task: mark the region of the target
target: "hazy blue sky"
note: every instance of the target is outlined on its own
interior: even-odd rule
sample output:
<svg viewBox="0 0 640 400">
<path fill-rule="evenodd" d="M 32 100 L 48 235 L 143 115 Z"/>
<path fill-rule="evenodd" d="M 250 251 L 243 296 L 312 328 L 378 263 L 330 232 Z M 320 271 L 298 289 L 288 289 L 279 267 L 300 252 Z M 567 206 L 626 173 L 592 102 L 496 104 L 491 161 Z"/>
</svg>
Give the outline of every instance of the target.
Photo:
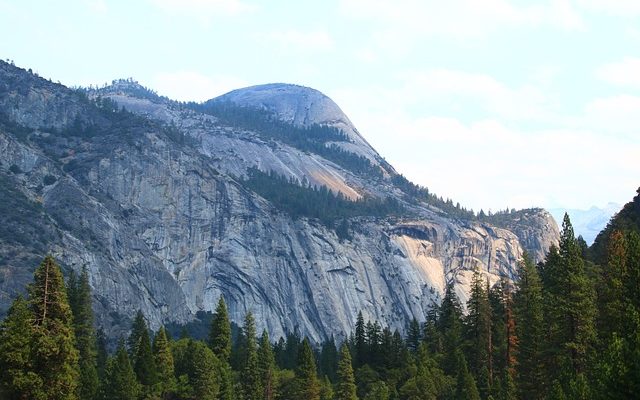
<svg viewBox="0 0 640 400">
<path fill-rule="evenodd" d="M 103 84 L 115 78 L 131 77 L 167 96 L 181 100 L 204 100 L 242 86 L 272 82 L 293 82 L 319 89 L 336 101 L 374 147 L 401 172 L 414 181 L 477 210 L 533 206 L 578 208 L 630 201 L 640 183 L 640 0 L 570 0 L 544 1 L 468 0 L 428 1 L 383 0 L 271 1 L 233 0 L 76 0 L 54 1 L 0 0 L 0 57 L 67 85 Z"/>
</svg>

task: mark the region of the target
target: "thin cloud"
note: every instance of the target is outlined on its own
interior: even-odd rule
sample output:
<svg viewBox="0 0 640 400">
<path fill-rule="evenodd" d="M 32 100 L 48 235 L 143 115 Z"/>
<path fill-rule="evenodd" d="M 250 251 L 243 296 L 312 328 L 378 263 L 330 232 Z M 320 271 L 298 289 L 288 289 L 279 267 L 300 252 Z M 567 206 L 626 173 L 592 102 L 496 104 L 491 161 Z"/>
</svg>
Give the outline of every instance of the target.
<svg viewBox="0 0 640 400">
<path fill-rule="evenodd" d="M 104 14 L 108 12 L 108 10 L 107 3 L 103 0 L 87 0 L 85 3 L 90 10 L 95 13 L 100 14 Z"/>
<path fill-rule="evenodd" d="M 617 85 L 633 88 L 640 88 L 640 58 L 628 57 L 623 60 L 623 61 L 602 66 L 596 72 L 597 77 L 607 82 Z"/>
<path fill-rule="evenodd" d="M 522 7 L 517 6 L 507 0 L 487 0 L 480 2 L 472 0 L 432 1 L 408 0 L 340 0 L 339 7 L 341 14 L 350 18 L 371 20 L 379 24 L 382 30 L 392 30 L 384 27 L 391 25 L 396 32 L 399 30 L 407 34 L 429 36 L 445 36 L 463 38 L 473 38 L 493 33 L 503 27 L 532 27 L 546 24 L 570 30 L 584 29 L 584 21 L 569 0 L 552 1 L 548 4 Z"/>
<path fill-rule="evenodd" d="M 447 69 L 432 69 L 425 71 L 406 72 L 401 75 L 403 96 L 417 103 L 425 101 L 430 102 L 438 102 L 444 104 L 448 101 L 455 102 L 467 101 L 472 103 L 476 109 L 489 113 L 511 119 L 541 119 L 548 118 L 547 99 L 543 91 L 538 87 L 526 84 L 517 88 L 512 88 L 499 81 L 490 75 Z"/>
<path fill-rule="evenodd" d="M 263 36 L 264 39 L 271 42 L 288 49 L 293 48 L 297 50 L 314 51 L 326 51 L 334 49 L 334 43 L 330 35 L 325 31 L 321 30 L 311 31 L 288 30 L 286 31 L 281 31 L 271 32 Z"/>
<path fill-rule="evenodd" d="M 247 86 L 247 82 L 239 78 L 230 76 L 209 76 L 193 71 L 178 71 L 158 73 L 153 77 L 151 86 L 161 94 L 175 100 L 184 101 L 204 101 L 219 96 L 232 90 Z"/>
<path fill-rule="evenodd" d="M 636 0 L 578 0 L 576 4 L 586 9 L 595 13 L 603 13 L 611 15 L 632 18 L 640 15 L 640 2 Z"/>
<path fill-rule="evenodd" d="M 207 22 L 212 19 L 218 17 L 225 17 L 238 15 L 253 11 L 257 8 L 253 5 L 240 0 L 148 0 L 150 4 L 158 8 L 167 13 L 175 15 L 176 14 L 195 18 L 203 22 Z"/>
<path fill-rule="evenodd" d="M 594 99 L 586 103 L 579 114 L 570 116 L 554 110 L 552 101 L 543 91 L 526 84 L 514 88 L 488 75 L 442 69 L 406 73 L 400 76 L 406 84 L 398 84 L 392 89 L 383 86 L 336 91 L 332 95 L 364 135 L 398 170 L 414 181 L 427 186 L 436 193 L 450 197 L 464 205 L 476 209 L 494 207 L 568 206 L 588 208 L 591 204 L 605 204 L 613 199 L 627 199 L 633 195 L 640 172 L 640 144 L 637 140 L 640 129 L 636 119 L 640 112 L 640 97 L 623 95 Z M 443 113 L 432 108 L 453 99 L 470 98 L 469 108 L 480 116 L 471 119 L 456 111 Z M 536 128 L 522 122 L 530 119 L 536 122 Z M 592 188 L 595 181 L 600 189 L 595 193 Z M 416 107 L 423 111 L 411 114 Z"/>
<path fill-rule="evenodd" d="M 640 97 L 631 95 L 618 95 L 595 99 L 586 104 L 584 115 L 577 118 L 583 126 L 591 126 L 605 132 L 608 132 L 637 138 L 640 134 L 640 125 L 638 117 L 640 114 Z"/>
</svg>

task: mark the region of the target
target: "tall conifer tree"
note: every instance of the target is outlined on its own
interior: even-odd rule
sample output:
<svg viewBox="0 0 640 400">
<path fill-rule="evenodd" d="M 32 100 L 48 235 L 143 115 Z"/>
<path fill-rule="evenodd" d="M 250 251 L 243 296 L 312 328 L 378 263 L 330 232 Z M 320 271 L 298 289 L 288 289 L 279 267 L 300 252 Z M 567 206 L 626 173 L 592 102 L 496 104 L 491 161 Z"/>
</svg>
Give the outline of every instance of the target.
<svg viewBox="0 0 640 400">
<path fill-rule="evenodd" d="M 135 351 L 133 358 L 133 368 L 136 374 L 138 381 L 143 387 L 143 391 L 147 394 L 152 392 L 157 381 L 156 371 L 153 356 L 148 328 L 146 323 L 143 318 L 141 323 L 138 327 L 136 321 L 133 326 L 140 331 L 132 331 L 132 334 L 130 342 L 135 343 L 133 347 Z M 138 337 L 137 341 L 134 335 Z"/>
<path fill-rule="evenodd" d="M 563 278 L 564 288 L 560 295 L 561 303 L 557 305 L 562 308 L 563 314 L 565 315 L 562 333 L 565 348 L 567 349 L 574 375 L 585 373 L 588 354 L 594 343 L 596 335 L 594 323 L 596 315 L 596 310 L 594 302 L 594 295 L 592 283 L 586 273 L 580 249 L 575 239 L 573 228 L 570 222 L 569 216 L 565 214 L 560 244 L 560 253 L 563 265 Z"/>
<path fill-rule="evenodd" d="M 222 361 L 229 362 L 232 346 L 231 331 L 231 327 L 226 304 L 222 296 L 221 295 L 212 321 L 209 337 L 209 346 L 217 357 Z"/>
<path fill-rule="evenodd" d="M 320 383 L 317 376 L 316 363 L 312 348 L 311 347 L 308 340 L 305 338 L 302 343 L 298 355 L 298 364 L 295 373 L 295 385 L 296 399 L 315 400 L 319 400 L 320 396 Z"/>
<path fill-rule="evenodd" d="M 256 331 L 255 322 L 252 312 L 247 312 L 243 329 L 244 333 L 246 352 L 245 360 L 242 372 L 242 383 L 244 396 L 245 400 L 257 400 L 261 399 L 263 395 L 262 380 L 260 373 L 258 362 L 258 355 L 256 339 Z"/>
<path fill-rule="evenodd" d="M 456 352 L 460 348 L 462 340 L 462 309 L 458 298 L 451 282 L 447 284 L 444 297 L 439 308 L 439 316 L 436 328 L 442 338 L 442 347 L 444 355 L 442 362 L 442 368 L 446 374 L 452 375 L 456 373 L 458 362 L 456 359 Z"/>
<path fill-rule="evenodd" d="M 43 387 L 43 379 L 35 372 L 31 357 L 33 342 L 33 314 L 28 306 L 28 302 L 19 296 L 13 303 L 6 317 L 0 324 L 0 399 L 46 399 L 46 394 Z"/>
<path fill-rule="evenodd" d="M 153 344 L 153 357 L 157 376 L 158 388 L 157 392 L 162 399 L 168 399 L 176 389 L 175 374 L 173 357 L 166 334 L 165 328 L 161 327 L 154 339 Z"/>
<path fill-rule="evenodd" d="M 30 307 L 34 317 L 33 332 L 32 364 L 35 372 L 42 380 L 46 397 L 51 400 L 76 398 L 76 393 L 78 382 L 78 352 L 75 346 L 75 338 L 73 326 L 73 316 L 69 306 L 63 277 L 59 267 L 52 256 L 47 256 L 36 270 L 34 274 L 34 283 L 28 287 Z"/>
<path fill-rule="evenodd" d="M 350 353 L 347 344 L 343 343 L 340 349 L 340 358 L 338 364 L 338 381 L 335 393 L 335 400 L 357 400 L 355 380 Z"/>
<path fill-rule="evenodd" d="M 490 364 L 491 350 L 491 310 L 488 295 L 483 277 L 477 267 L 474 271 L 471 283 L 471 290 L 469 299 L 467 303 L 468 314 L 465 322 L 467 358 L 470 369 L 473 375 L 477 376 L 483 366 L 487 368 Z"/>
<path fill-rule="evenodd" d="M 107 363 L 107 367 L 105 371 L 105 376 L 102 387 L 102 398 L 106 400 L 137 400 L 141 392 L 127 352 L 123 342 L 121 341 L 114 357 L 110 358 Z"/>
<path fill-rule="evenodd" d="M 521 397 L 527 399 L 536 400 L 544 398 L 544 388 L 545 384 L 543 355 L 544 331 L 543 298 L 542 287 L 537 268 L 526 253 L 520 266 L 520 279 L 516 282 L 517 288 L 514 299 L 517 335 L 519 339 L 519 354 L 517 368 L 518 385 Z"/>
<path fill-rule="evenodd" d="M 74 330 L 76 339 L 76 346 L 79 352 L 79 369 L 80 373 L 79 386 L 79 398 L 89 400 L 96 398 L 99 382 L 97 367 L 97 342 L 96 332 L 94 326 L 94 318 L 92 306 L 92 299 L 87 268 L 83 267 L 79 278 L 72 273 L 68 283 L 68 289 L 70 304 L 72 310 Z"/>
<path fill-rule="evenodd" d="M 265 328 L 262 334 L 258 351 L 258 368 L 261 378 L 261 382 L 264 394 L 262 398 L 265 400 L 271 400 L 275 398 L 275 360 L 271 343 L 269 339 L 269 336 Z"/>
</svg>

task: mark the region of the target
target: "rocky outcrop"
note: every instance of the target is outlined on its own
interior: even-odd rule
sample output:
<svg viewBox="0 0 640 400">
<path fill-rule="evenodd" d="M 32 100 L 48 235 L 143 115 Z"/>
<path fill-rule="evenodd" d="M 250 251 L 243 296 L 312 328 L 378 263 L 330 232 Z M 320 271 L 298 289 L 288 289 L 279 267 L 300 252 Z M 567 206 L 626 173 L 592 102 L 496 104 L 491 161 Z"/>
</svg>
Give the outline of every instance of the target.
<svg viewBox="0 0 640 400">
<path fill-rule="evenodd" d="M 35 206 L 33 225 L 49 233 L 44 240 L 31 236 L 18 242 L 0 234 L 0 314 L 6 310 L 12 297 L 29 282 L 34 256 L 52 252 L 68 270 L 88 266 L 100 324 L 115 336 L 127 329 L 134 311 L 141 308 L 155 329 L 163 322 L 187 322 L 199 311 L 213 311 L 220 295 L 226 298 L 232 319 L 239 323 L 248 310 L 257 315 L 258 329 L 267 328 L 274 338 L 296 329 L 316 340 L 351 331 L 358 312 L 401 330 L 411 316 L 423 321 L 428 310 L 440 300 L 446 283 L 452 281 L 464 303 L 472 270 L 477 267 L 494 283 L 501 278 L 513 279 L 524 247 L 541 256 L 549 243 L 557 241 L 557 232 L 546 225 L 546 215 L 532 211 L 526 229 L 515 223 L 509 230 L 474 221 L 461 221 L 420 202 L 408 202 L 406 196 L 386 178 L 372 179 L 336 165 L 317 154 L 305 152 L 282 143 L 268 143 L 252 132 L 221 124 L 217 120 L 158 97 L 135 95 L 126 85 L 100 92 L 133 113 L 119 111 L 83 94 L 50 83 L 2 62 L 0 66 L 0 136 L 2 192 Z M 391 196 L 406 205 L 407 215 L 382 218 L 350 217 L 348 238 L 339 238 L 334 228 L 308 218 L 295 219 L 249 189 L 240 181 L 249 168 L 257 166 L 264 171 L 276 171 L 306 182 L 319 182 L 353 196 Z M 284 86 L 286 101 L 262 93 L 259 102 L 270 110 L 285 102 L 278 114 L 294 123 L 350 123 L 327 97 L 305 88 Z M 353 128 L 351 145 L 374 157 L 375 153 Z M 252 98 L 236 91 L 234 100 Z M 46 248 L 38 248 L 34 243 L 46 240 Z M 19 217 L 10 223 L 19 228 Z M 184 135 L 176 139 L 175 129 Z"/>
<path fill-rule="evenodd" d="M 279 119 L 297 126 L 308 127 L 314 125 L 324 125 L 337 128 L 344 132 L 350 140 L 350 143 L 335 143 L 346 150 L 366 157 L 374 163 L 384 165 L 385 169 L 392 169 L 367 142 L 336 103 L 324 94 L 314 89 L 302 86 L 282 83 L 273 83 L 271 84 L 259 85 L 235 90 L 209 101 L 212 102 L 230 102 L 241 106 L 266 110 L 274 115 Z"/>
</svg>

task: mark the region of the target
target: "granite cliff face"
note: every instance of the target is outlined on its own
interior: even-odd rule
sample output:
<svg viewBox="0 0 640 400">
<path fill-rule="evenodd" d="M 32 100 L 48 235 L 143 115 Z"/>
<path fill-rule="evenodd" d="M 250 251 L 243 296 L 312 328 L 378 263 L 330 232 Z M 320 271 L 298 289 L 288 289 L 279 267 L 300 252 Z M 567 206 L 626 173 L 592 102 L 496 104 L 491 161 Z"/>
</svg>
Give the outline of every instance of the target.
<svg viewBox="0 0 640 400">
<path fill-rule="evenodd" d="M 273 338 L 296 329 L 317 341 L 352 330 L 358 312 L 403 330 L 409 317 L 424 320 L 426 312 L 439 301 L 447 282 L 452 281 L 464 303 L 472 269 L 478 266 L 492 282 L 517 276 L 517 264 L 525 248 L 539 260 L 559 233 L 548 212 L 528 209 L 527 218 L 507 218 L 499 227 L 451 216 L 436 206 L 411 197 L 391 181 L 396 172 L 366 142 L 335 103 L 317 91 L 297 86 L 277 84 L 237 90 L 212 101 L 266 110 L 280 120 L 297 126 L 331 125 L 345 132 L 337 147 L 368 159 L 376 174 L 368 175 L 348 168 L 319 154 L 229 123 L 214 116 L 154 95 L 132 82 L 122 81 L 98 91 L 75 91 L 47 81 L 5 63 L 0 65 L 0 191 L 4 205 L 0 235 L 0 315 L 5 312 L 12 298 L 27 285 L 39 257 L 51 251 L 68 270 L 88 267 L 95 296 L 95 308 L 102 326 L 115 335 L 128 328 L 129 318 L 140 308 L 155 329 L 163 322 L 188 322 L 198 310 L 213 311 L 220 295 L 225 297 L 233 320 L 240 322 L 247 311 L 255 312 L 259 329 L 268 328 Z M 295 218 L 248 188 L 244 180 L 251 168 L 268 171 L 314 185 L 328 187 L 350 199 L 390 197 L 404 208 L 402 213 L 387 217 L 359 216 L 348 218 L 349 237 L 339 237 L 334 225 L 307 218 Z"/>
</svg>

